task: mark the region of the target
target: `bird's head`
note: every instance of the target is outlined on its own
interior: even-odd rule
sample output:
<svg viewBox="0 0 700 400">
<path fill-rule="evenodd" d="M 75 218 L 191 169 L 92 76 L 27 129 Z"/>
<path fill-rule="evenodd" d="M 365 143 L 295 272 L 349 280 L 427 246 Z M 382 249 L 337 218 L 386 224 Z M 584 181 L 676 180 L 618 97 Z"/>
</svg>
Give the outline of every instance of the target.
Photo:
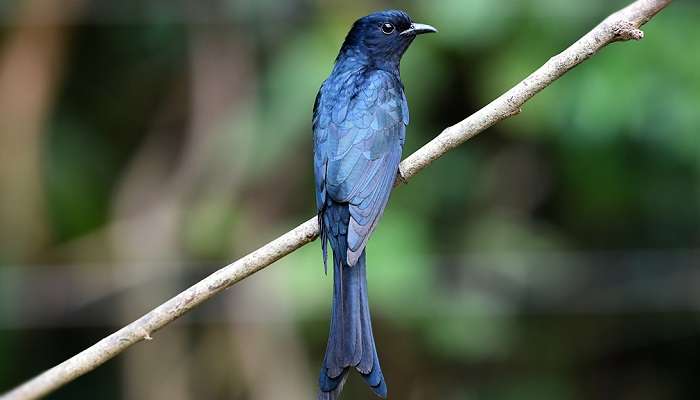
<svg viewBox="0 0 700 400">
<path fill-rule="evenodd" d="M 359 19 L 355 22 L 347 36 L 339 54 L 339 58 L 345 54 L 359 58 L 366 62 L 375 64 L 392 63 L 398 67 L 401 57 L 418 34 L 437 32 L 435 28 L 429 25 L 414 23 L 406 12 L 397 10 L 386 10 L 373 13 Z"/>
</svg>

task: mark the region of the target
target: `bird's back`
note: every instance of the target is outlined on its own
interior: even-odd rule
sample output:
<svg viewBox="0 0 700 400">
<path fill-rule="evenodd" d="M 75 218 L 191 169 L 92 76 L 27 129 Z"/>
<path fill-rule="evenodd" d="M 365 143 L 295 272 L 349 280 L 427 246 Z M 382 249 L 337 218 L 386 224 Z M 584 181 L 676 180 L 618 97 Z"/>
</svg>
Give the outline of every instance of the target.
<svg viewBox="0 0 700 400">
<path fill-rule="evenodd" d="M 363 250 L 385 207 L 397 172 L 408 122 L 408 110 L 402 85 L 397 75 L 381 70 L 364 68 L 355 70 L 344 70 L 336 68 L 321 88 L 316 103 L 313 122 L 314 135 L 316 186 L 318 212 L 322 214 L 330 202 L 346 204 L 350 211 L 349 225 L 352 229 L 347 238 L 347 260 L 352 266 Z"/>
</svg>

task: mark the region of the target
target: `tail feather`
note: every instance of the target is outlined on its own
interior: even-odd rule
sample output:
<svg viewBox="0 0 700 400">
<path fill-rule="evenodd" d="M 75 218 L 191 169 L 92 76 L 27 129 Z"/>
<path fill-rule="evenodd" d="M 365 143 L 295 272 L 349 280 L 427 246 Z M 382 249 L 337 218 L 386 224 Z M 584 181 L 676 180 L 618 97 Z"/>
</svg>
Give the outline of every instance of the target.
<svg viewBox="0 0 700 400">
<path fill-rule="evenodd" d="M 387 394 L 387 387 L 380 366 L 372 331 L 367 292 L 365 252 L 354 266 L 347 266 L 343 259 L 346 252 L 339 252 L 337 257 L 334 250 L 334 291 L 330 331 L 327 348 L 319 378 L 319 400 L 333 400 L 338 398 L 351 368 L 355 368 L 374 392 L 379 396 L 385 398 Z"/>
<path fill-rule="evenodd" d="M 334 400 L 338 398 L 347 379 L 348 373 L 348 368 L 344 369 L 340 376 L 333 378 L 329 377 L 326 372 L 322 367 L 319 379 L 320 385 L 318 400 Z"/>
</svg>

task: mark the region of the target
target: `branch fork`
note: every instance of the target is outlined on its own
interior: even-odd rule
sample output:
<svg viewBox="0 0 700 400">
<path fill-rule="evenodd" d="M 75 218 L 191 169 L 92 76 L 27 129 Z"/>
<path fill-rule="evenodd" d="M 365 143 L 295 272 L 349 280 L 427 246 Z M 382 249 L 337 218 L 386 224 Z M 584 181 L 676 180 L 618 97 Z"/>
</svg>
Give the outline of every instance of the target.
<svg viewBox="0 0 700 400">
<path fill-rule="evenodd" d="M 636 27 L 631 22 L 627 21 L 620 21 L 616 24 L 612 26 L 612 31 L 617 41 L 640 40 L 644 38 L 644 32 Z"/>
</svg>

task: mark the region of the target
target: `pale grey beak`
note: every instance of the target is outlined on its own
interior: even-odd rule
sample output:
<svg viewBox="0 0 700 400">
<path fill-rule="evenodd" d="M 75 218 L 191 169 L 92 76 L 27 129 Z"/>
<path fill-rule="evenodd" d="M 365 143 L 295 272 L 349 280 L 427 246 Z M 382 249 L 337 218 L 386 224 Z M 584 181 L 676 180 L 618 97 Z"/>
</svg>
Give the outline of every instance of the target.
<svg viewBox="0 0 700 400">
<path fill-rule="evenodd" d="M 400 34 L 401 36 L 412 35 L 417 35 L 427 33 L 434 33 L 439 31 L 432 26 L 425 24 L 416 23 L 412 23 L 410 28 L 401 32 Z"/>
</svg>

